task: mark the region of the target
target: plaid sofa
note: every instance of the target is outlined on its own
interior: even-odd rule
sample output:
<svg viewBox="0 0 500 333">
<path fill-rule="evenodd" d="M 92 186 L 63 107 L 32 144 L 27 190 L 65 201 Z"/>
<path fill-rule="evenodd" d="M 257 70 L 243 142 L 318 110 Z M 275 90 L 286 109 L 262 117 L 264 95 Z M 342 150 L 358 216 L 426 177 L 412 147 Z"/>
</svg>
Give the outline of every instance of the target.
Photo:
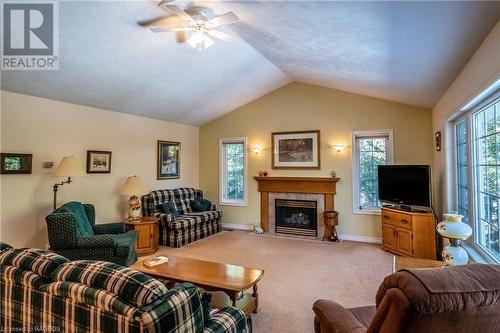
<svg viewBox="0 0 500 333">
<path fill-rule="evenodd" d="M 221 231 L 222 229 L 221 222 L 222 212 L 216 210 L 216 206 L 212 204 L 208 211 L 202 212 L 192 212 L 191 203 L 195 198 L 199 197 L 203 198 L 203 191 L 192 188 L 178 188 L 153 191 L 142 197 L 143 214 L 146 216 L 156 216 L 160 217 L 160 244 L 166 246 L 175 247 L 179 247 Z M 170 201 L 174 203 L 180 216 L 176 218 L 171 214 L 164 214 L 159 212 L 158 205 Z"/>
<path fill-rule="evenodd" d="M 162 332 L 207 333 L 251 333 L 251 321 L 241 310 L 231 307 L 220 309 L 210 309 L 210 302 L 203 301 L 198 288 L 188 283 L 179 284 L 173 289 L 167 289 L 163 283 L 144 274 L 113 263 L 87 260 L 71 261 L 57 254 L 37 249 L 22 249 L 2 248 L 0 255 L 0 294 L 1 300 L 0 331 L 20 331 L 116 333 L 121 332 L 136 333 Z"/>
</svg>

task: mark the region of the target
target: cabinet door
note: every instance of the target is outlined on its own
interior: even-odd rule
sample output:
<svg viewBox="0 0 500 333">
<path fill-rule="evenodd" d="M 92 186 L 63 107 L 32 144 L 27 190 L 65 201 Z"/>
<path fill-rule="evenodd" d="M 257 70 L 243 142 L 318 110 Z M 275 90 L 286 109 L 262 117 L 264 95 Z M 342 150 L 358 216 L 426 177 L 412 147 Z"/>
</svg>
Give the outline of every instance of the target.
<svg viewBox="0 0 500 333">
<path fill-rule="evenodd" d="M 409 230 L 401 228 L 397 228 L 397 249 L 400 253 L 405 254 L 411 256 L 413 255 L 412 246 L 412 234 Z"/>
<path fill-rule="evenodd" d="M 394 226 L 387 224 L 383 223 L 383 246 L 386 248 L 396 250 L 397 246 L 396 241 L 396 229 Z"/>
<path fill-rule="evenodd" d="M 151 248 L 152 246 L 151 229 L 150 231 L 151 225 L 149 224 L 145 224 L 147 225 L 139 225 L 135 226 L 135 230 L 136 230 L 138 234 L 137 245 L 137 249 Z"/>
</svg>

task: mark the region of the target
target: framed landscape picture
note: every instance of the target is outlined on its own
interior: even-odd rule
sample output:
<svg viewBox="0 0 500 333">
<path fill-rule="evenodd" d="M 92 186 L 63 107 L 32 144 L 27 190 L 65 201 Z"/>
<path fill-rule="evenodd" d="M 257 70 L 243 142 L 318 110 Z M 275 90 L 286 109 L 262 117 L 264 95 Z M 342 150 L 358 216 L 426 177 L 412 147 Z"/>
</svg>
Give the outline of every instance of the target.
<svg viewBox="0 0 500 333">
<path fill-rule="evenodd" d="M 111 173 L 111 159 L 112 151 L 99 151 L 91 150 L 87 152 L 87 173 L 91 174 L 106 173 Z"/>
<path fill-rule="evenodd" d="M 313 131 L 279 132 L 272 133 L 272 169 L 320 169 L 320 130 L 315 130 Z"/>
<path fill-rule="evenodd" d="M 181 142 L 163 141 L 158 141 L 157 179 L 173 179 L 180 178 L 180 166 L 181 146 Z"/>
<path fill-rule="evenodd" d="M 0 153 L 0 161 L 1 165 L 0 172 L 2 174 L 32 174 L 32 154 L 8 153 Z"/>
</svg>

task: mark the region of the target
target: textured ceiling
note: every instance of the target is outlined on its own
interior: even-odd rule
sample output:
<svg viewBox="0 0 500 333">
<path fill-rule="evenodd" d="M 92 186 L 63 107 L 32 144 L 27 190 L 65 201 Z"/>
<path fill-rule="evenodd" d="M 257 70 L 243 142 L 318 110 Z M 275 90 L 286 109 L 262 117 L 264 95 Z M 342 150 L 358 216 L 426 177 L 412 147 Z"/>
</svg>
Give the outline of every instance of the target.
<svg viewBox="0 0 500 333">
<path fill-rule="evenodd" d="M 411 104 L 431 107 L 451 83 L 500 17 L 500 2 L 341 2 L 293 1 L 195 2 L 213 8 L 217 14 L 233 9 L 242 21 L 224 29 L 237 37 L 234 42 L 217 42 L 207 50 L 200 52 L 176 42 L 174 33 L 155 34 L 137 25 L 137 21 L 158 17 L 166 13 L 155 7 L 155 2 L 60 2 L 60 71 L 2 71 L 2 89 L 85 105 L 195 125 L 203 124 L 290 82 L 296 80 Z M 177 2 L 182 7 L 192 4 Z"/>
</svg>

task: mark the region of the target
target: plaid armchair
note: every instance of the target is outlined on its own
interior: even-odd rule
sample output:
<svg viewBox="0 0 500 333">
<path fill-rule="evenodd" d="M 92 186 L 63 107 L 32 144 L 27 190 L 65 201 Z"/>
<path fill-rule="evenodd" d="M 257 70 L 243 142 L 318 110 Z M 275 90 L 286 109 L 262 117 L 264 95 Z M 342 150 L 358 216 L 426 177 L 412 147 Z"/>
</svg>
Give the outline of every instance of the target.
<svg viewBox="0 0 500 333">
<path fill-rule="evenodd" d="M 124 223 L 95 224 L 95 209 L 93 205 L 89 204 L 83 204 L 76 202 L 69 202 L 49 214 L 46 219 L 49 243 L 51 250 L 71 260 L 87 259 L 92 260 L 101 260 L 115 263 L 126 266 L 130 266 L 137 260 L 137 256 L 135 252 L 135 244 L 137 236 L 136 231 L 132 230 L 125 232 L 125 228 Z"/>
</svg>

